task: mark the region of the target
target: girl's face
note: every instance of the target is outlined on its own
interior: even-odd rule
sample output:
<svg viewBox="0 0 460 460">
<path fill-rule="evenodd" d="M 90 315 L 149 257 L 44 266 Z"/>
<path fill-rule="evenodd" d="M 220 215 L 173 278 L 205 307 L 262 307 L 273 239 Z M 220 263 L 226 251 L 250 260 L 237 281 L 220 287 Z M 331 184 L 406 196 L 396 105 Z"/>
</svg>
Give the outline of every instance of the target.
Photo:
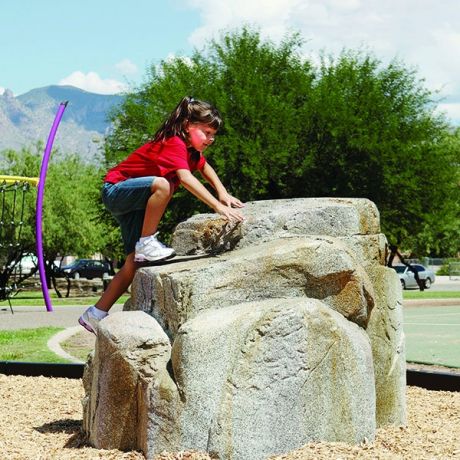
<svg viewBox="0 0 460 460">
<path fill-rule="evenodd" d="M 189 142 L 191 146 L 200 152 L 204 151 L 207 147 L 213 143 L 216 134 L 216 130 L 210 126 L 205 124 L 195 123 L 189 123 L 187 127 L 188 137 Z"/>
</svg>

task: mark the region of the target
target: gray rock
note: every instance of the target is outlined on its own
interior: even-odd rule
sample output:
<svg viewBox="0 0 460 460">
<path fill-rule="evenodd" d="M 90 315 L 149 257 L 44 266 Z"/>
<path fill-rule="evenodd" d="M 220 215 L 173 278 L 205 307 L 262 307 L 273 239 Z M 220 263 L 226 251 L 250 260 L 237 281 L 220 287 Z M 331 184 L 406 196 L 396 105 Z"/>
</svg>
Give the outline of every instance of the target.
<svg viewBox="0 0 460 460">
<path fill-rule="evenodd" d="M 151 419 L 150 441 L 147 451 L 148 458 L 163 450 L 174 451 L 196 449 L 217 453 L 220 459 L 262 459 L 297 448 L 309 441 L 322 440 L 356 443 L 373 439 L 375 428 L 375 391 L 372 356 L 368 337 L 363 330 L 317 300 L 303 298 L 263 300 L 204 312 L 183 325 L 174 342 L 172 353 L 172 363 L 181 403 L 174 399 L 176 425 L 168 437 L 155 431 L 167 425 L 160 414 L 167 413 L 171 417 L 167 402 L 163 397 L 161 409 L 156 406 L 161 399 L 157 394 L 165 391 L 161 388 L 151 388 L 151 412 L 157 415 Z M 165 439 L 174 440 L 166 445 Z"/>
<path fill-rule="evenodd" d="M 171 351 L 168 340 L 154 319 L 141 312 L 117 312 L 101 322 L 95 356 L 85 373 L 84 428 L 95 448 L 140 449 L 150 458 L 163 451 L 198 449 L 217 453 L 221 459 L 261 459 L 297 448 L 309 441 L 320 440 L 341 441 L 354 443 L 373 439 L 375 428 L 375 388 L 371 349 L 368 338 L 364 331 L 318 300 L 302 298 L 257 301 L 204 312 L 186 323 L 179 331 Z M 172 360 L 172 370 L 167 370 L 170 356 Z"/>
<path fill-rule="evenodd" d="M 400 285 L 394 272 L 384 267 L 386 252 L 386 237 L 380 233 L 378 212 L 374 204 L 364 199 L 331 199 L 325 198 L 272 201 L 248 203 L 243 212 L 246 218 L 242 225 L 230 226 L 220 217 L 213 215 L 195 216 L 176 228 L 173 245 L 182 255 L 162 265 L 138 269 L 132 287 L 132 297 L 124 309 L 144 312 L 126 312 L 124 316 L 111 315 L 102 322 L 94 358 L 85 371 L 84 429 L 96 447 L 141 449 L 149 459 L 159 452 L 198 449 L 214 453 L 222 459 L 258 459 L 292 450 L 310 441 L 342 441 L 353 443 L 373 439 L 376 426 L 405 423 L 405 364 Z"/>
<path fill-rule="evenodd" d="M 307 297 L 320 299 L 351 321 L 363 326 L 367 324 L 368 316 L 373 306 L 373 290 L 368 276 L 356 261 L 351 251 L 338 240 L 329 237 L 293 237 L 275 240 L 255 246 L 233 251 L 214 258 L 207 258 L 140 269 L 136 275 L 131 304 L 153 315 L 170 336 L 174 337 L 181 325 L 204 310 L 215 309 L 259 299 L 281 297 Z"/>
<path fill-rule="evenodd" d="M 371 235 L 355 235 L 348 237 L 339 237 L 337 238 L 345 244 L 353 253 L 362 266 L 365 267 L 369 265 L 385 265 L 387 254 L 387 238 L 381 233 Z"/>
<path fill-rule="evenodd" d="M 372 312 L 367 328 L 367 332 L 370 337 L 374 360 L 376 387 L 376 417 L 378 426 L 395 425 L 404 425 L 406 421 L 406 374 L 405 341 L 403 326 L 402 293 L 399 279 L 395 271 L 386 267 L 374 266 L 367 269 L 373 284 L 375 295 L 375 306 Z"/>
<path fill-rule="evenodd" d="M 110 315 L 100 322 L 94 357 L 87 365 L 84 377 L 85 397 L 83 401 L 83 427 L 85 432 L 89 434 L 89 440 L 96 448 L 109 449 L 116 448 L 124 450 L 139 448 L 139 433 L 145 432 L 146 417 L 139 405 L 139 394 L 152 380 L 159 379 L 166 368 L 166 364 L 169 360 L 171 348 L 168 338 L 155 320 L 150 316 L 142 312 L 118 312 Z"/>
<path fill-rule="evenodd" d="M 310 198 L 276 200 L 249 202 L 242 210 L 245 220 L 242 224 L 236 225 L 230 224 L 216 214 L 205 214 L 197 215 L 178 225 L 173 236 L 172 245 L 178 254 L 183 255 L 222 252 L 236 247 L 241 248 L 255 245 L 287 235 L 326 235 L 336 237 L 348 237 L 358 235 L 372 235 L 380 232 L 379 215 L 378 210 L 372 202 L 366 199 Z"/>
<path fill-rule="evenodd" d="M 173 241 L 177 251 L 184 254 L 217 253 L 231 249 L 257 245 L 272 239 L 284 238 L 294 234 L 301 235 L 332 235 L 347 245 L 366 271 L 373 274 L 372 284 L 377 285 L 380 293 L 379 300 L 379 309 L 371 315 L 372 325 L 369 330 L 376 359 L 377 404 L 377 418 L 379 425 L 405 424 L 405 364 L 404 335 L 402 331 L 401 306 L 394 298 L 400 293 L 400 287 L 395 282 L 389 283 L 385 274 L 380 270 L 385 263 L 387 254 L 387 242 L 385 236 L 380 233 L 379 214 L 374 204 L 365 199 L 313 199 L 277 200 L 248 203 L 243 212 L 246 218 L 244 223 L 234 227 L 229 225 L 219 216 L 211 214 L 198 215 L 177 226 Z"/>
</svg>

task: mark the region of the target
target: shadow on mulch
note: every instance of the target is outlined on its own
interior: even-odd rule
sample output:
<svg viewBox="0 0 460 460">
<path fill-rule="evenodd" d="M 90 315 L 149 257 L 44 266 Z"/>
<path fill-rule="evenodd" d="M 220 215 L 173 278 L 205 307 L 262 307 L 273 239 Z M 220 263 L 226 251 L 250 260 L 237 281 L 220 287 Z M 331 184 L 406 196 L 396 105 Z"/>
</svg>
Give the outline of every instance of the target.
<svg viewBox="0 0 460 460">
<path fill-rule="evenodd" d="M 38 427 L 34 427 L 34 429 L 43 434 L 56 433 L 64 433 L 72 435 L 68 440 L 64 446 L 64 448 L 76 448 L 90 447 L 87 438 L 82 430 L 82 420 L 68 419 L 63 419 L 48 423 Z"/>
</svg>

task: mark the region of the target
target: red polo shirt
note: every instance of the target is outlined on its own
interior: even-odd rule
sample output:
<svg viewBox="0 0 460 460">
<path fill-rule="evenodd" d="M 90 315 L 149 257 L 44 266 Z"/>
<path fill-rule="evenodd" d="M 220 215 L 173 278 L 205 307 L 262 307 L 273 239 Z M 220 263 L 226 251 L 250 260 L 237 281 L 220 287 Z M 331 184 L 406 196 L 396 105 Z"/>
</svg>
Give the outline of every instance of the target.
<svg viewBox="0 0 460 460">
<path fill-rule="evenodd" d="M 202 170 L 206 162 L 206 160 L 201 153 L 198 161 L 193 161 L 191 153 L 187 149 L 185 142 L 179 136 L 174 136 L 162 142 L 150 142 L 142 146 L 129 155 L 128 157 L 116 166 L 109 170 L 105 177 L 105 182 L 116 183 L 131 178 L 153 176 L 165 178 L 174 185 L 175 191 L 181 185 L 176 173 L 177 169 L 186 169 L 191 171 Z"/>
</svg>

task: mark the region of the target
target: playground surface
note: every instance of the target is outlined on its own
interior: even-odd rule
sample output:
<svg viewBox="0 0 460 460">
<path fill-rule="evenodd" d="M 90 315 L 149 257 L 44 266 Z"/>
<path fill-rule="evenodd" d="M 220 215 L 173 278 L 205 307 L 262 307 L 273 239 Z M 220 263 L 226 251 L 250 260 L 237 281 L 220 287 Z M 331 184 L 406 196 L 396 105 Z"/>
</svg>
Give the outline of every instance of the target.
<svg viewBox="0 0 460 460">
<path fill-rule="evenodd" d="M 0 420 L 0 458 L 5 459 L 77 459 L 144 460 L 142 453 L 133 451 L 99 450 L 89 446 L 82 431 L 82 416 L 81 401 L 84 396 L 84 391 L 80 380 L 55 378 L 12 376 L 0 375 L 0 407 L 3 411 Z M 459 430 L 460 392 L 430 391 L 415 387 L 407 387 L 407 425 L 403 427 L 393 426 L 378 428 L 374 442 L 364 442 L 358 446 L 341 443 L 311 443 L 294 451 L 277 456 L 272 460 L 297 460 L 314 459 L 319 460 L 344 459 L 400 459 L 409 460 L 458 458 L 460 451 L 460 438 L 454 434 Z M 156 460 L 210 460 L 214 458 L 203 452 L 162 453 L 156 456 Z"/>
<path fill-rule="evenodd" d="M 74 306 L 54 306 L 52 312 L 47 312 L 44 306 L 13 306 L 14 314 L 11 313 L 8 307 L 3 307 L 0 313 L 0 330 L 8 330 L 27 329 L 52 326 L 67 328 L 77 326 L 79 317 L 86 309 L 87 305 L 78 305 Z M 113 312 L 122 310 L 123 304 L 115 304 L 112 308 Z"/>
</svg>

